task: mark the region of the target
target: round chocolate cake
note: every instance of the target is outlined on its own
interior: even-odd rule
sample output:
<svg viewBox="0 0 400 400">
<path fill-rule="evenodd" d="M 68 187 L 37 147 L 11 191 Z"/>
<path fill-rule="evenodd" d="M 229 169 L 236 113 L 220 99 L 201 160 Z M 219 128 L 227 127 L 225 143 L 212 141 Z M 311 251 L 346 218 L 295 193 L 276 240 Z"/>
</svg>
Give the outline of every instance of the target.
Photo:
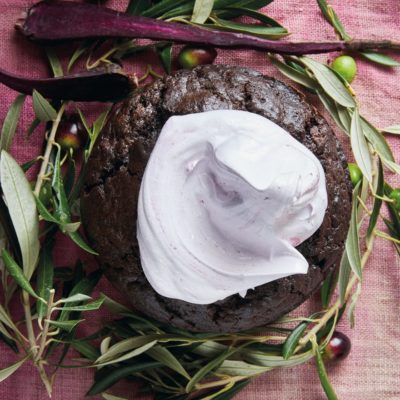
<svg viewBox="0 0 400 400">
<path fill-rule="evenodd" d="M 89 242 L 99 254 L 98 259 L 107 276 L 132 304 L 136 309 L 158 320 L 182 328 L 194 331 L 230 332 L 242 330 L 272 322 L 292 310 L 306 300 L 321 284 L 328 272 L 336 266 L 341 257 L 348 228 L 351 209 L 351 184 L 348 176 L 346 159 L 338 141 L 326 121 L 305 100 L 302 95 L 282 82 L 250 69 L 217 65 L 211 65 L 177 72 L 136 91 L 131 97 L 115 105 L 89 161 L 87 177 L 81 199 L 82 216 Z M 164 297 L 155 292 L 146 279 L 141 266 L 136 230 L 138 196 L 145 167 L 162 127 L 170 116 L 224 109 L 245 110 L 266 117 L 287 131 L 307 148 L 319 159 L 325 172 L 328 203 L 322 225 L 314 234 L 297 248 L 309 263 L 308 273 L 289 276 L 257 287 L 244 297 L 237 294 L 208 305 L 200 305 Z"/>
</svg>

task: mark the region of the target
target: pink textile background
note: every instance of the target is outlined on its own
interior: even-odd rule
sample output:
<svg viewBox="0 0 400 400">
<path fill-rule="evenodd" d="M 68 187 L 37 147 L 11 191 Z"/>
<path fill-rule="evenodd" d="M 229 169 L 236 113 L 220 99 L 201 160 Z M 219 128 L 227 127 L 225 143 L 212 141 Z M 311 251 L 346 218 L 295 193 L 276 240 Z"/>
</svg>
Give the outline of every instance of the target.
<svg viewBox="0 0 400 400">
<path fill-rule="evenodd" d="M 353 348 L 349 357 L 339 365 L 328 369 L 330 377 L 340 399 L 363 400 L 400 400 L 400 290 L 400 264 L 393 247 L 379 239 L 365 274 L 362 293 L 356 311 L 356 327 L 350 331 L 346 317 L 340 324 L 340 329 L 351 337 Z M 360 59 L 358 63 L 359 72 L 353 86 L 361 102 L 362 113 L 379 127 L 400 123 L 400 69 L 392 70 L 374 65 Z M 33 0 L 0 0 L 0 67 L 27 76 L 44 76 L 48 74 L 43 51 L 40 47 L 28 42 L 14 32 L 13 25 L 16 19 Z M 399 26 L 400 12 L 400 2 L 396 0 L 381 2 L 369 0 L 356 0 L 350 1 L 330 0 L 351 35 L 358 38 L 380 38 L 400 40 Z M 319 383 L 313 363 L 289 369 L 273 371 L 257 379 L 235 398 L 241 400 L 317 400 L 325 398 Z M 332 28 L 323 20 L 315 0 L 276 0 L 264 10 L 285 25 L 292 33 L 291 40 L 322 40 L 335 38 Z M 36 370 L 27 363 L 11 377 L 0 385 L 0 400 L 38 400 L 47 398 Z M 81 400 L 92 381 L 91 370 L 60 370 L 55 383 L 53 399 L 58 400 Z M 42 133 L 38 131 L 29 142 L 21 136 L 32 118 L 30 98 L 25 105 L 17 141 L 12 149 L 12 153 L 21 163 L 39 153 Z M 271 68 L 263 54 L 254 52 L 220 51 L 217 62 L 251 67 L 282 79 L 279 73 Z M 77 254 L 66 240 L 58 247 L 57 265 L 64 265 L 73 261 Z M 0 86 L 0 121 L 4 120 L 6 111 L 16 94 L 4 86 Z M 15 355 L 0 343 L 0 369 L 15 361 Z M 129 399 L 142 399 L 132 385 L 119 385 L 118 393 Z M 388 137 L 399 162 L 400 156 L 399 138 Z M 107 282 L 102 281 L 99 290 L 112 294 L 116 294 Z M 88 321 L 89 331 L 97 321 L 108 317 L 104 313 L 99 317 Z M 127 1 L 109 1 L 110 6 L 123 8 Z M 127 69 L 138 70 L 138 63 L 127 64 Z M 326 55 L 319 58 L 325 60 L 330 57 Z"/>
</svg>

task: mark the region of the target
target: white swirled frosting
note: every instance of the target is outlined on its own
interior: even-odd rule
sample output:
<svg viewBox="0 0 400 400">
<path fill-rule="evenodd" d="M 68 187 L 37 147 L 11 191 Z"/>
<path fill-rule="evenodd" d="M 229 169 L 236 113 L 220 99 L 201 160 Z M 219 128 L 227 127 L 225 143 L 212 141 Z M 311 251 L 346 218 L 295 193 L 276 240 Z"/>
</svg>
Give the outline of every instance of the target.
<svg viewBox="0 0 400 400">
<path fill-rule="evenodd" d="M 171 117 L 164 125 L 146 168 L 139 195 L 137 232 L 142 266 L 147 279 L 156 292 L 164 296 L 197 304 L 209 304 L 237 293 L 244 296 L 249 289 L 286 276 L 307 273 L 308 263 L 295 247 L 312 235 L 322 223 L 327 204 L 327 197 L 324 172 L 318 159 L 287 132 L 271 121 L 258 115 L 243 111 L 221 110 Z"/>
</svg>

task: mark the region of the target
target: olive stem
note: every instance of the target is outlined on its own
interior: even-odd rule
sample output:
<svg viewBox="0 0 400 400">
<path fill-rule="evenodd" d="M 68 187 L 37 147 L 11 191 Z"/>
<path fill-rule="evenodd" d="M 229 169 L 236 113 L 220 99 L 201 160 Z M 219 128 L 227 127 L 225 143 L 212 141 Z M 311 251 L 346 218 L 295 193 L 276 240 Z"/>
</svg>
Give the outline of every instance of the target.
<svg viewBox="0 0 400 400">
<path fill-rule="evenodd" d="M 37 196 L 39 196 L 42 185 L 45 179 L 50 157 L 53 146 L 55 142 L 55 138 L 57 131 L 59 125 L 67 103 L 63 103 L 60 108 L 57 114 L 56 118 L 53 122 L 49 137 L 48 136 L 46 147 L 41 166 L 35 186 L 34 193 Z"/>
<path fill-rule="evenodd" d="M 46 344 L 51 318 L 51 314 L 53 310 L 55 292 L 54 288 L 49 291 L 49 297 L 47 307 L 47 313 L 43 329 L 41 335 L 40 347 L 35 360 L 37 362 L 39 361 L 44 351 Z"/>
</svg>

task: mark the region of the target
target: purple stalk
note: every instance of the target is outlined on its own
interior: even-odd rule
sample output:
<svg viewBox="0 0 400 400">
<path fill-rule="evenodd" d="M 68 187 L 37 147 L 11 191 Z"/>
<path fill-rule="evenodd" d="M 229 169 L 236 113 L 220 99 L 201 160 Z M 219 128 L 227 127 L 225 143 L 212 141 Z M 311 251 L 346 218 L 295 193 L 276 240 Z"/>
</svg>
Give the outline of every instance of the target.
<svg viewBox="0 0 400 400">
<path fill-rule="evenodd" d="M 246 34 L 208 29 L 191 25 L 186 25 L 158 20 L 144 17 L 132 16 L 114 11 L 110 9 L 86 3 L 78 3 L 66 1 L 58 1 L 56 2 L 40 2 L 30 8 L 25 19 L 19 22 L 16 26 L 24 34 L 32 40 L 53 41 L 68 39 L 101 38 L 116 38 L 120 37 L 129 38 L 144 38 L 158 40 L 171 40 L 176 42 L 207 45 L 219 47 L 227 47 L 260 49 L 276 53 L 297 55 L 328 52 L 346 49 L 346 44 L 342 41 L 313 43 L 301 42 L 296 43 L 290 42 L 278 42 Z"/>
<path fill-rule="evenodd" d="M 0 69 L 0 82 L 9 87 L 21 93 L 28 94 L 32 94 L 34 89 L 40 92 L 44 97 L 57 100 L 92 101 L 117 101 L 127 96 L 134 88 L 132 81 L 128 76 L 121 73 L 113 72 L 89 72 L 56 78 L 32 79 L 19 76 Z"/>
</svg>

